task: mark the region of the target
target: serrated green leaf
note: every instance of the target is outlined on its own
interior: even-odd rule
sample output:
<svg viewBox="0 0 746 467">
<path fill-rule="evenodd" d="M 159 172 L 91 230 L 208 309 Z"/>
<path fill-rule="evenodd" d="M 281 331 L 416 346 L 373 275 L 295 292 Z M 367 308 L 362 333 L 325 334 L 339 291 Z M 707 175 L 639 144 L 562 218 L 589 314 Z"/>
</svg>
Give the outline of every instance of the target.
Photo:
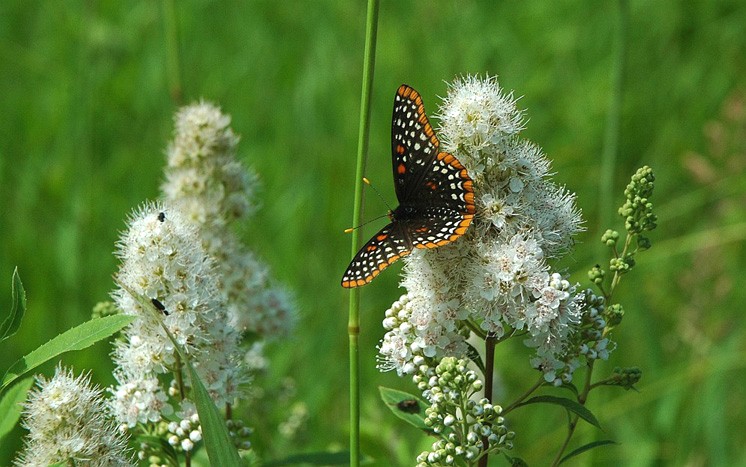
<svg viewBox="0 0 746 467">
<path fill-rule="evenodd" d="M 541 396 L 536 396 L 517 405 L 520 406 L 537 403 L 546 403 L 558 405 L 577 415 L 591 424 L 601 429 L 600 424 L 594 415 L 587 408 L 575 401 L 570 399 L 554 396 L 545 395 Z"/>
<path fill-rule="evenodd" d="M 425 424 L 424 419 L 425 408 L 430 407 L 428 403 L 417 396 L 406 392 L 390 388 L 379 386 L 379 390 L 382 400 L 392 412 L 396 416 L 417 428 L 432 433 L 432 429 Z"/>
<path fill-rule="evenodd" d="M 559 463 L 560 464 L 564 463 L 567 460 L 580 454 L 596 447 L 613 444 L 619 444 L 612 440 L 603 440 L 599 441 L 595 441 L 582 446 L 574 450 L 562 458 Z"/>
<path fill-rule="evenodd" d="M 261 465 L 265 467 L 275 467 L 291 465 L 349 465 L 350 461 L 350 454 L 347 450 L 342 452 L 325 452 L 307 453 L 294 455 L 281 459 L 265 462 Z"/>
<path fill-rule="evenodd" d="M 0 389 L 4 388 L 25 373 L 54 358 L 65 352 L 83 349 L 114 334 L 132 322 L 136 317 L 125 315 L 118 315 L 93 319 L 71 329 L 57 336 L 20 359 L 10 367 L 4 376 L 0 385 Z"/>
<path fill-rule="evenodd" d="M 26 399 L 29 390 L 33 384 L 34 379 L 29 377 L 12 386 L 9 390 L 5 392 L 0 400 L 0 414 L 4 414 L 0 419 L 0 440 L 8 434 L 13 429 L 20 418 L 22 411 L 22 404 Z"/>
<path fill-rule="evenodd" d="M 11 309 L 7 317 L 0 325 L 0 341 L 7 339 L 16 333 L 20 325 L 26 309 L 26 295 L 16 266 L 14 270 L 12 278 L 12 296 Z"/>
</svg>

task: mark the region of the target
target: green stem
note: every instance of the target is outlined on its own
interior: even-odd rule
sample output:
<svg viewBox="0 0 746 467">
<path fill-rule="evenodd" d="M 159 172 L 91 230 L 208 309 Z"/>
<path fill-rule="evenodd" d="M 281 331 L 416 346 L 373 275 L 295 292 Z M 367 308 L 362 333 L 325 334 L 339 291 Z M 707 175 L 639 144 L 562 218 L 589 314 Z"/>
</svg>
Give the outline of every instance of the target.
<svg viewBox="0 0 746 467">
<path fill-rule="evenodd" d="M 498 340 L 495 334 L 491 332 L 489 332 L 485 340 L 485 377 L 484 395 L 491 403 L 493 398 L 494 363 L 495 348 Z M 487 437 L 483 437 L 482 441 L 485 454 L 479 460 L 478 467 L 487 467 L 488 463 L 488 457 L 489 442 Z"/>
<path fill-rule="evenodd" d="M 182 401 L 186 398 L 186 393 L 184 385 L 183 374 L 183 365 L 181 361 L 180 355 L 177 353 L 175 356 L 175 364 L 176 368 L 175 372 L 175 377 L 177 382 L 177 386 L 179 389 L 179 394 Z"/>
<path fill-rule="evenodd" d="M 181 401 L 183 401 L 186 397 L 186 390 L 184 386 L 183 371 L 183 365 L 179 353 L 177 352 L 175 357 L 176 361 L 176 365 L 175 376 L 179 390 Z M 185 459 L 185 467 L 191 467 L 191 460 L 190 451 L 184 451 Z"/>
<path fill-rule="evenodd" d="M 618 0 L 619 9 L 616 46 L 611 73 L 611 89 L 601 161 L 601 165 L 599 185 L 599 215 L 601 231 L 611 225 L 613 213 L 614 174 L 619 146 L 620 120 L 623 95 L 623 77 L 624 73 L 627 35 L 628 11 L 627 0 Z M 603 256 L 603 244 L 598 244 L 598 257 Z"/>
<path fill-rule="evenodd" d="M 468 319 L 463 321 L 464 324 L 468 327 L 471 332 L 475 334 L 478 338 L 483 339 L 487 338 L 487 333 L 478 326 L 472 321 Z"/>
<path fill-rule="evenodd" d="M 360 114 L 360 120 L 356 169 L 355 192 L 352 225 L 356 226 L 361 224 L 363 205 L 363 192 L 362 181 L 367 155 L 370 121 L 370 106 L 374 69 L 379 4 L 379 0 L 368 0 L 366 31 Z M 350 295 L 348 322 L 350 382 L 350 467 L 358 467 L 360 462 L 360 399 L 359 352 L 359 335 L 360 331 L 359 314 L 360 296 L 358 288 L 352 288 Z M 352 257 L 356 254 L 359 247 L 359 230 L 355 228 L 352 232 Z"/>
<path fill-rule="evenodd" d="M 539 378 L 535 384 L 533 385 L 512 403 L 502 410 L 502 414 L 503 416 L 513 410 L 516 406 L 522 402 L 545 383 L 543 375 L 539 377 Z"/>
<path fill-rule="evenodd" d="M 168 0 L 163 3 L 164 7 L 163 16 L 165 33 L 166 49 L 166 68 L 169 90 L 172 100 L 178 105 L 183 104 L 183 90 L 181 82 L 181 76 L 179 47 L 177 21 L 176 8 L 173 0 Z"/>
<path fill-rule="evenodd" d="M 605 299 L 607 304 L 611 304 L 612 295 L 615 289 L 619 283 L 622 275 L 619 271 L 615 271 L 608 293 L 605 293 Z M 626 258 L 634 235 L 628 233 L 625 239 L 625 241 L 621 256 L 617 255 L 616 258 Z"/>
<path fill-rule="evenodd" d="M 570 418 L 568 426 L 568 432 L 565 439 L 552 464 L 552 466 L 557 466 L 561 460 L 565 451 L 567 448 L 577 426 L 579 419 L 579 415 L 575 415 Z M 585 382 L 583 390 L 578 396 L 578 401 L 581 405 L 585 405 L 589 393 L 592 388 L 591 382 L 594 363 L 594 360 L 588 363 Z"/>
</svg>

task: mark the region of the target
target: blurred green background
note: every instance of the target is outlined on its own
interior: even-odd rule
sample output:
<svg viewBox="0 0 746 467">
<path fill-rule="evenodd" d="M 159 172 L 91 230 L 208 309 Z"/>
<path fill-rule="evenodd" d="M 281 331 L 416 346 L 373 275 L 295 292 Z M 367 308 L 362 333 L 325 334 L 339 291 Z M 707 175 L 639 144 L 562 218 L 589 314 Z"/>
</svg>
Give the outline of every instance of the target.
<svg viewBox="0 0 746 467">
<path fill-rule="evenodd" d="M 178 49 L 170 48 L 164 2 L 83 1 L 32 3 L 5 0 L 0 7 L 0 308 L 9 308 L 11 271 L 17 265 L 27 290 L 29 311 L 18 335 L 0 348 L 2 369 L 56 334 L 88 319 L 92 305 L 108 297 L 117 263 L 111 252 L 128 213 L 145 200 L 157 197 L 176 101 L 170 92 L 169 59 L 177 49 L 184 104 L 202 98 L 215 102 L 233 117 L 233 128 L 241 135 L 240 156 L 262 176 L 261 209 L 241 234 L 296 295 L 301 317 L 295 334 L 268 347 L 272 364 L 264 382 L 271 388 L 294 383 L 294 400 L 307 404 L 310 418 L 294 440 L 284 439 L 268 421 L 288 417 L 283 407 L 264 406 L 248 422 L 257 428 L 254 445 L 267 460 L 293 453 L 347 448 L 347 292 L 338 285 L 350 256 L 349 237 L 341 233 L 351 223 L 366 7 L 364 1 L 175 1 Z M 613 207 L 622 204 L 622 190 L 635 168 L 647 163 L 657 171 L 656 204 L 661 226 L 652 234 L 653 248 L 639 257 L 639 266 L 624 281 L 616 297 L 628 310 L 623 325 L 613 333 L 620 346 L 597 372 L 601 377 L 615 366 L 638 366 L 644 371 L 638 393 L 612 389 L 592 393 L 590 404 L 606 432 L 580 427 L 576 443 L 611 437 L 621 444 L 598 449 L 577 459 L 579 465 L 746 465 L 746 340 L 744 332 L 746 197 L 746 2 L 734 1 L 630 2 Z M 615 1 L 501 2 L 485 1 L 381 2 L 367 175 L 393 204 L 389 152 L 391 103 L 397 86 L 405 81 L 419 90 L 431 115 L 454 76 L 495 73 L 506 90 L 514 90 L 529 119 L 524 135 L 546 149 L 559 182 L 577 193 L 588 229 L 561 267 L 583 282 L 588 266 L 606 259 L 597 255 L 600 232 L 612 226 L 599 225 L 599 169 L 610 98 L 619 9 Z M 375 370 L 376 343 L 381 337 L 383 311 L 399 296 L 397 264 L 362 291 L 362 449 L 380 465 L 413 465 L 415 456 L 432 442 L 393 417 L 378 399 L 379 384 L 415 391 L 409 380 Z M 510 420 L 518 434 L 515 453 L 535 465 L 546 465 L 561 443 L 565 418 L 559 409 L 543 407 L 516 412 Z M 534 381 L 525 347 L 498 348 L 498 399 L 509 400 Z M 77 370 L 92 369 L 94 381 L 105 385 L 113 382 L 106 344 L 62 358 Z M 20 443 L 21 431 L 0 447 L 0 465 L 6 465 Z M 385 213 L 385 205 L 369 195 L 365 218 Z M 365 226 L 362 237 L 380 226 Z"/>
</svg>

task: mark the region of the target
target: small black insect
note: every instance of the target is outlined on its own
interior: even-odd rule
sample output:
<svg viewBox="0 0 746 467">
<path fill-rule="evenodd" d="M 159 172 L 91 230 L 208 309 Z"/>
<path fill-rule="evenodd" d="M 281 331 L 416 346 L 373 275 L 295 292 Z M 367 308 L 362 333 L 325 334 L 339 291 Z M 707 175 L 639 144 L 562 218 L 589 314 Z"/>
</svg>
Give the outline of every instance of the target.
<svg viewBox="0 0 746 467">
<path fill-rule="evenodd" d="M 151 301 L 154 307 L 165 315 L 167 316 L 170 314 L 166 309 L 164 305 L 158 300 L 154 298 Z"/>
<path fill-rule="evenodd" d="M 157 217 L 160 222 L 164 222 L 165 220 L 165 213 L 163 212 L 159 212 L 158 217 Z"/>
<path fill-rule="evenodd" d="M 420 413 L 420 407 L 419 402 L 415 399 L 406 399 L 397 403 L 397 408 L 401 411 L 407 413 L 413 414 Z"/>
</svg>

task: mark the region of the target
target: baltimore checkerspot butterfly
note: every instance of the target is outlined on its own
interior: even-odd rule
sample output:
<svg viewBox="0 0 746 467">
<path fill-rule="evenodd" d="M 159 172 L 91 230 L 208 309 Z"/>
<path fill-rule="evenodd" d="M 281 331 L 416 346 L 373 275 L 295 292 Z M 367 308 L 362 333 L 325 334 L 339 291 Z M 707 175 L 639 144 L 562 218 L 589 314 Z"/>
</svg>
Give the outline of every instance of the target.
<svg viewBox="0 0 746 467">
<path fill-rule="evenodd" d="M 439 151 L 439 142 L 426 116 L 421 96 L 417 91 L 406 85 L 401 85 L 397 91 L 394 102 L 392 122 L 392 155 L 394 183 L 399 206 L 389 213 L 390 223 L 373 236 L 358 252 L 343 275 L 342 286 L 348 288 L 361 286 L 368 283 L 384 269 L 398 259 L 409 254 L 415 248 L 433 248 L 452 242 L 465 233 L 471 222 L 475 211 L 472 181 L 463 165 L 451 154 Z"/>
</svg>

